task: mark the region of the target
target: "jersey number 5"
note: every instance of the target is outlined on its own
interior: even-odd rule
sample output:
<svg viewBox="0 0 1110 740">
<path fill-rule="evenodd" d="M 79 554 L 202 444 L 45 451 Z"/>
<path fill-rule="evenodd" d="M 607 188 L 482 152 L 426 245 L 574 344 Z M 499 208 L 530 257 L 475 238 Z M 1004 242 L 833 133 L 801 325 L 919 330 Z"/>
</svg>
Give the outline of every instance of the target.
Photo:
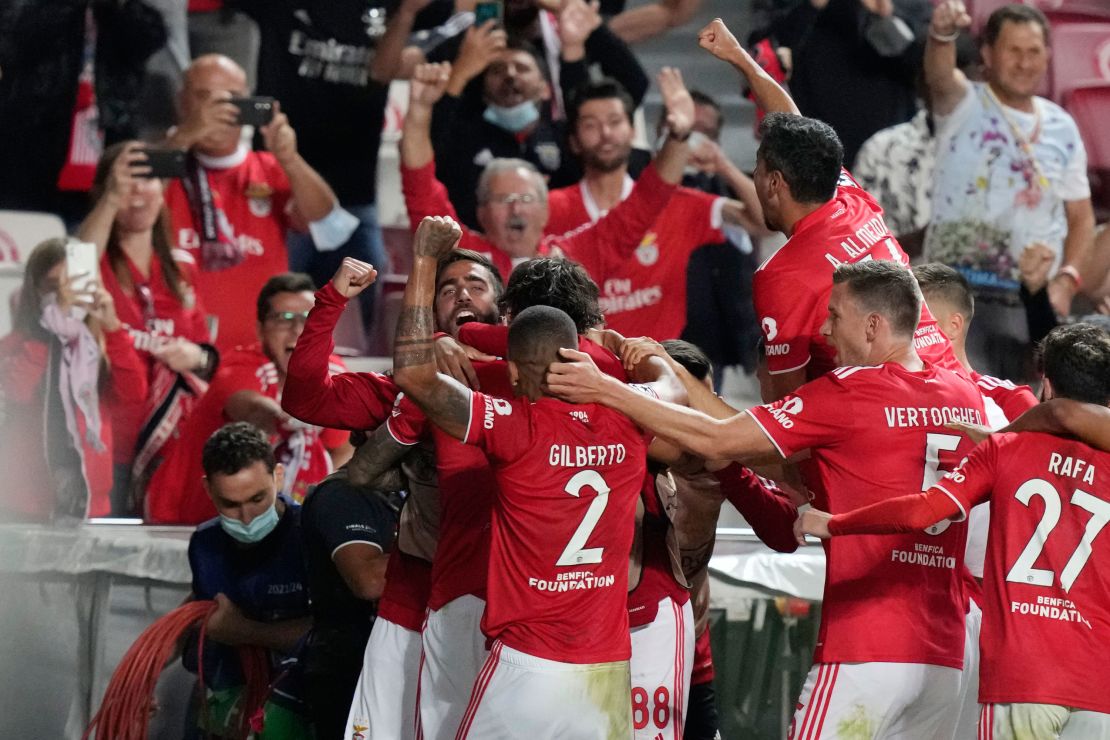
<svg viewBox="0 0 1110 740">
<path fill-rule="evenodd" d="M 1006 581 L 1049 587 L 1053 585 L 1055 574 L 1050 570 L 1033 567 L 1047 543 L 1048 538 L 1060 520 L 1062 505 L 1060 494 L 1053 484 L 1043 479 L 1035 478 L 1023 483 L 1014 494 L 1018 501 L 1028 507 L 1034 495 L 1040 497 L 1044 503 L 1044 512 L 1030 540 L 1006 576 Z M 1110 503 L 1081 490 L 1075 490 L 1069 503 L 1083 509 L 1092 515 L 1086 526 L 1083 536 L 1060 574 L 1060 583 L 1065 591 L 1069 591 L 1092 554 L 1093 541 L 1110 520 Z"/>
<path fill-rule="evenodd" d="M 610 489 L 600 474 L 593 470 L 583 470 L 574 475 L 565 486 L 564 491 L 572 496 L 580 497 L 582 489 L 588 487 L 593 489 L 597 495 L 591 503 L 584 516 L 556 563 L 556 567 L 574 566 L 582 564 L 594 564 L 602 562 L 603 547 L 585 548 L 586 543 L 604 512 L 607 505 Z"/>
<path fill-rule="evenodd" d="M 962 438 L 958 435 L 935 433 L 927 433 L 926 442 L 923 477 L 921 491 L 926 491 L 939 482 L 944 472 L 940 468 L 940 455 L 941 451 L 952 452 L 958 448 Z M 950 520 L 946 519 L 925 529 L 925 533 L 932 535 L 938 535 L 945 531 L 951 524 Z"/>
</svg>

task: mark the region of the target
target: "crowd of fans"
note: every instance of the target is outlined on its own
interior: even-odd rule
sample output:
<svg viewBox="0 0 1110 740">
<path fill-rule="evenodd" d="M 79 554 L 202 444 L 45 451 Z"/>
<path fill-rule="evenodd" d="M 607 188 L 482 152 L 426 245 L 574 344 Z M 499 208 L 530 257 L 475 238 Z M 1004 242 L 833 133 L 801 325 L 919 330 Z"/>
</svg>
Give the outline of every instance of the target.
<svg viewBox="0 0 1110 740">
<path fill-rule="evenodd" d="M 667 66 L 655 78 L 664 110 L 643 134 L 655 146 L 637 149 L 637 112 L 652 86 L 635 46 L 691 19 L 701 0 L 656 0 L 625 9 L 622 0 L 387 0 L 219 1 L 91 0 L 15 1 L 0 9 L 0 208 L 60 214 L 72 237 L 41 242 L 27 257 L 9 335 L 0 340 L 0 517 L 9 522 L 70 523 L 94 516 L 139 517 L 148 524 L 200 525 L 190 547 L 195 597 L 218 601 L 206 637 L 224 645 L 260 644 L 273 652 L 276 677 L 266 737 L 403 737 L 452 736 L 460 725 L 492 737 L 506 705 L 468 704 L 487 655 L 482 630 L 512 630 L 511 590 L 485 571 L 529 558 L 489 532 L 491 513 L 532 428 L 515 426 L 516 443 L 495 439 L 516 406 L 500 399 L 544 397 L 566 380 L 544 375 L 569 357 L 549 354 L 533 335 L 562 336 L 611 376 L 645 385 L 648 393 L 727 419 L 685 380 L 719 388 L 728 365 L 756 374 L 766 403 L 780 401 L 830 369 L 852 363 L 826 308 L 833 282 L 861 295 L 891 274 L 838 268 L 872 258 L 909 266 L 926 301 L 910 308 L 913 352 L 989 391 L 1042 382 L 1038 343 L 1074 322 L 1107 327 L 1110 313 L 1110 229 L 1097 229 L 1083 136 L 1066 108 L 1040 95 L 1050 62 L 1052 23 L 1032 5 L 1003 6 L 979 27 L 959 0 L 755 0 L 747 53 L 719 19 L 701 32 L 701 46 L 734 67 L 759 109 L 761 149 L 752 173 L 725 155 L 723 106 Z M 708 443 L 599 394 L 568 399 L 613 406 L 672 444 L 628 449 L 658 466 L 619 473 L 645 485 L 637 520 L 630 585 L 632 720 L 638 737 L 715 736 L 705 570 L 720 504 L 730 500 L 773 548 L 792 551 L 796 508 L 814 492 L 813 471 L 738 442 L 723 459 L 757 460 L 778 485 L 742 466 L 696 468 L 681 453 Z M 413 268 L 395 341 L 395 376 L 347 372 L 331 334 L 350 300 L 365 334 L 385 315 L 378 275 L 389 270 L 377 204 L 403 196 L 413 236 Z M 194 724 L 220 736 L 231 731 L 239 677 L 219 649 L 199 654 L 186 645 L 185 665 L 203 669 L 210 704 Z M 399 147 L 401 193 L 378 192 L 378 155 L 392 80 L 409 84 Z M 550 643 L 547 660 L 603 664 L 613 651 Z M 95 277 L 67 268 L 74 242 L 94 244 L 100 266 Z M 1028 392 L 1016 406 L 975 421 L 998 429 L 1036 401 Z M 538 521 L 500 512 L 493 524 L 520 535 Z M 785 402 L 755 424 L 800 412 Z M 623 440 L 627 418 L 600 413 Z M 973 523 L 969 537 L 985 547 L 987 523 Z M 582 538 L 575 563 L 593 562 Z M 279 659 L 298 654 L 299 667 L 287 671 Z"/>
</svg>

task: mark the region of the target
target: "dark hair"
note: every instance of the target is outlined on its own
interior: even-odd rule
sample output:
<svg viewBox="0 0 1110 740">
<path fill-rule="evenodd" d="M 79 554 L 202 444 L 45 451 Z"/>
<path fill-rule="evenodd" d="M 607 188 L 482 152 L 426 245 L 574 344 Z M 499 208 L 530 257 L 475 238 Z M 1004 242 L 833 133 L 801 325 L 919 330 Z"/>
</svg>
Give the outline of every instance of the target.
<svg viewBox="0 0 1110 740">
<path fill-rule="evenodd" d="M 558 349 L 563 348 L 578 349 L 578 332 L 571 317 L 562 310 L 550 306 L 536 305 L 526 309 L 514 317 L 509 327 L 508 344 L 509 359 L 515 362 L 526 361 L 539 361 L 546 364 L 558 358 Z"/>
<path fill-rule="evenodd" d="M 64 237 L 45 240 L 34 247 L 25 263 L 24 276 L 13 318 L 13 328 L 27 336 L 41 338 L 47 336 L 46 330 L 41 327 L 40 322 L 42 311 L 42 303 L 40 295 L 43 289 L 43 283 L 48 272 L 67 258 L 65 246 L 67 241 Z"/>
<path fill-rule="evenodd" d="M 545 81 L 551 82 L 551 76 L 549 67 L 545 56 L 538 47 L 526 38 L 514 34 L 508 37 L 504 49 L 510 51 L 522 51 L 528 54 L 534 59 L 541 74 Z"/>
<path fill-rule="evenodd" d="M 661 344 L 669 356 L 677 362 L 698 380 L 703 380 L 711 374 L 713 370 L 712 364 L 709 358 L 701 348 L 690 342 L 678 339 L 663 340 Z"/>
<path fill-rule="evenodd" d="M 912 272 L 898 264 L 887 260 L 868 260 L 855 263 L 840 264 L 833 273 L 833 284 L 846 284 L 854 297 L 866 311 L 878 313 L 887 319 L 897 334 L 912 337 L 920 320 L 921 296 Z"/>
<path fill-rule="evenodd" d="M 1110 333 L 1099 327 L 1084 323 L 1057 326 L 1046 336 L 1041 345 L 1045 376 L 1051 383 L 1055 396 L 1106 406 L 1110 403 Z"/>
<path fill-rule="evenodd" d="M 566 114 L 567 120 L 567 131 L 572 135 L 576 130 L 581 106 L 590 101 L 597 100 L 619 99 L 629 122 L 632 122 L 636 106 L 631 96 L 621 83 L 611 78 L 606 77 L 598 80 L 589 80 L 578 85 L 572 92 L 568 101 Z"/>
<path fill-rule="evenodd" d="M 270 301 L 273 296 L 279 293 L 289 292 L 294 293 L 315 291 L 315 286 L 311 277 L 303 273 L 287 272 L 278 274 L 270 278 L 263 286 L 257 298 L 257 318 L 260 322 L 265 320 L 271 311 Z"/>
<path fill-rule="evenodd" d="M 756 157 L 763 160 L 767 171 L 777 171 L 782 174 L 794 200 L 804 203 L 818 203 L 828 201 L 834 196 L 843 163 L 844 149 L 836 133 L 828 124 L 818 120 L 788 113 L 774 112 L 764 117 L 759 129 L 762 138 Z"/>
<path fill-rule="evenodd" d="M 1013 3 L 997 9 L 990 14 L 982 32 L 981 41 L 983 45 L 993 46 L 1000 35 L 1004 22 L 1023 23 L 1034 23 L 1040 26 L 1047 46 L 1051 44 L 1049 22 L 1043 12 L 1037 8 L 1030 5 Z"/>
<path fill-rule="evenodd" d="M 448 266 L 457 262 L 467 261 L 478 265 L 486 269 L 492 277 L 492 288 L 494 292 L 494 300 L 499 301 L 504 291 L 504 283 L 499 270 L 491 260 L 480 253 L 467 249 L 456 249 L 438 263 L 435 283 L 438 291 L 441 275 Z"/>
<path fill-rule="evenodd" d="M 914 267 L 912 271 L 926 300 L 934 296 L 953 307 L 969 321 L 974 317 L 974 297 L 970 286 L 965 276 L 955 268 L 939 263 L 929 263 Z"/>
<path fill-rule="evenodd" d="M 210 479 L 216 474 L 233 475 L 257 462 L 263 462 L 268 472 L 274 472 L 276 461 L 273 450 L 265 434 L 255 426 L 247 422 L 240 421 L 226 424 L 211 435 L 205 443 L 202 454 L 202 465 L 205 475 Z"/>
<path fill-rule="evenodd" d="M 555 307 L 570 316 L 580 334 L 601 323 L 604 319 L 598 304 L 599 288 L 580 264 L 563 258 L 536 258 L 520 264 L 512 272 L 500 302 L 502 313 L 510 314 L 513 320 L 529 307 L 540 305 Z"/>
<path fill-rule="evenodd" d="M 169 217 L 164 201 L 156 220 L 152 227 L 152 245 L 154 254 L 159 263 L 163 277 L 179 303 L 185 303 L 186 293 L 181 273 L 172 254 Z M 105 194 L 113 165 L 129 142 L 120 142 L 105 149 L 98 163 L 90 195 L 94 203 L 98 202 Z M 120 246 L 114 222 L 105 248 L 108 260 L 119 284 L 126 290 L 133 291 L 134 287 L 127 259 Z"/>
<path fill-rule="evenodd" d="M 723 111 L 717 100 L 710 95 L 698 89 L 691 89 L 689 92 L 695 105 L 701 105 L 709 107 L 716 112 L 718 119 L 717 130 L 719 134 L 725 120 Z"/>
</svg>

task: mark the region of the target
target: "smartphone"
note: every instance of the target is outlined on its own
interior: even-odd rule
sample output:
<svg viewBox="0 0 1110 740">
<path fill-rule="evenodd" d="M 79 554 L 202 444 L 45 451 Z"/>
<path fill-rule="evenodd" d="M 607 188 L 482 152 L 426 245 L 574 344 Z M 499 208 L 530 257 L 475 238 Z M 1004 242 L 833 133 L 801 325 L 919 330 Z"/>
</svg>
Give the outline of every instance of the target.
<svg viewBox="0 0 1110 740">
<path fill-rule="evenodd" d="M 145 165 L 150 167 L 150 172 L 140 177 L 166 179 L 173 178 L 183 178 L 187 175 L 186 154 L 184 150 L 174 149 L 165 149 L 145 148 L 141 150 L 147 157 L 146 163 L 135 163 L 139 166 Z"/>
<path fill-rule="evenodd" d="M 475 26 L 479 27 L 489 20 L 493 20 L 500 26 L 503 21 L 503 3 L 499 0 L 484 0 L 477 3 L 475 7 Z"/>
<path fill-rule="evenodd" d="M 73 289 L 80 292 L 86 289 L 90 283 L 94 283 L 98 277 L 98 257 L 96 244 L 72 240 L 66 242 L 66 267 L 67 279 L 81 276 L 71 284 Z"/>
<path fill-rule="evenodd" d="M 274 112 L 274 98 L 261 96 L 254 97 L 232 98 L 229 102 L 237 107 L 239 111 L 238 118 L 238 124 L 242 125 L 261 126 L 267 125 L 272 121 Z"/>
</svg>

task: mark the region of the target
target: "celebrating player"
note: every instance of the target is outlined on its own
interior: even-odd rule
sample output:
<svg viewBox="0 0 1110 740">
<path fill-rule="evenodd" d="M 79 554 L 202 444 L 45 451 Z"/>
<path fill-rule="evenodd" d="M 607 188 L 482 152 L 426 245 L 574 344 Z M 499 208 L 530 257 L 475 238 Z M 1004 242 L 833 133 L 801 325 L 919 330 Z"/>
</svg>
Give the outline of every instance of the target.
<svg viewBox="0 0 1110 740">
<path fill-rule="evenodd" d="M 534 305 L 514 317 L 509 336 L 509 374 L 517 397 L 511 401 L 474 392 L 448 376 L 435 372 L 431 304 L 436 262 L 456 244 L 462 232 L 450 218 L 424 218 L 414 239 L 414 266 L 395 342 L 395 380 L 446 433 L 482 448 L 495 469 L 500 489 L 493 510 L 487 606 L 481 627 L 494 643 L 456 737 L 602 738 L 631 733 L 628 659 L 630 651 L 625 603 L 634 511 L 645 470 L 646 444 L 642 434 L 624 417 L 596 406 L 575 406 L 544 396 L 540 388 L 548 364 L 557 359 L 560 347 L 578 347 L 575 323 L 558 309 Z"/>
<path fill-rule="evenodd" d="M 547 380 L 551 392 L 576 403 L 597 402 L 617 409 L 658 436 L 708 460 L 733 459 L 746 463 L 779 462 L 809 450 L 815 474 L 806 479 L 818 506 L 839 511 L 882 499 L 906 488 L 925 489 L 972 448 L 969 440 L 944 428 L 945 421 L 982 419 L 982 400 L 970 380 L 921 360 L 913 345 L 920 312 L 920 295 L 912 275 L 895 262 L 877 260 L 837 266 L 822 333 L 835 349 L 840 367 L 781 400 L 719 421 L 699 412 L 637 395 L 599 375 L 578 353 L 563 350 L 563 356 L 576 361 L 552 365 Z M 814 658 L 795 716 L 795 729 L 802 738 L 833 737 L 839 724 L 863 711 L 877 736 L 953 737 L 964 641 L 965 598 L 962 584 L 963 526 L 950 526 L 827 548 L 827 570 L 819 638 Z M 702 407 L 706 400 L 694 398 L 697 384 L 684 380 L 693 405 Z"/>
<path fill-rule="evenodd" d="M 801 116 L 792 99 L 747 53 L 720 19 L 716 19 L 699 34 L 699 44 L 718 58 L 730 63 L 745 77 L 761 109 L 770 111 L 760 126 L 761 141 L 753 177 L 767 227 L 789 236 L 788 242 L 755 272 L 752 295 L 765 338 L 772 396 L 764 401 L 776 400 L 834 367 L 834 352 L 821 333 L 833 270 L 840 264 L 872 259 L 889 260 L 908 267 L 908 258 L 883 221 L 881 206 L 842 167 L 843 149 L 835 131 L 825 123 Z M 913 344 L 920 358 L 954 370 L 960 368 L 945 337 L 939 332 L 929 310 L 924 305 Z"/>
<path fill-rule="evenodd" d="M 1104 685 L 1106 646 L 1103 636 L 1110 622 L 1110 546 L 1100 534 L 1110 518 L 1110 453 L 1098 451 L 1082 441 L 1033 432 L 993 434 L 956 469 L 926 491 L 885 500 L 866 507 L 832 516 L 819 510 L 808 510 L 798 522 L 802 532 L 825 538 L 844 535 L 912 532 L 949 519 L 962 519 L 974 505 L 990 500 L 991 528 L 986 564 L 981 649 L 979 738 L 990 740 L 1106 737 L 1110 729 L 1110 697 Z M 1092 325 L 1078 324 L 1055 328 L 1044 341 L 1045 395 L 1107 406 L 1110 402 L 1110 337 Z"/>
</svg>

